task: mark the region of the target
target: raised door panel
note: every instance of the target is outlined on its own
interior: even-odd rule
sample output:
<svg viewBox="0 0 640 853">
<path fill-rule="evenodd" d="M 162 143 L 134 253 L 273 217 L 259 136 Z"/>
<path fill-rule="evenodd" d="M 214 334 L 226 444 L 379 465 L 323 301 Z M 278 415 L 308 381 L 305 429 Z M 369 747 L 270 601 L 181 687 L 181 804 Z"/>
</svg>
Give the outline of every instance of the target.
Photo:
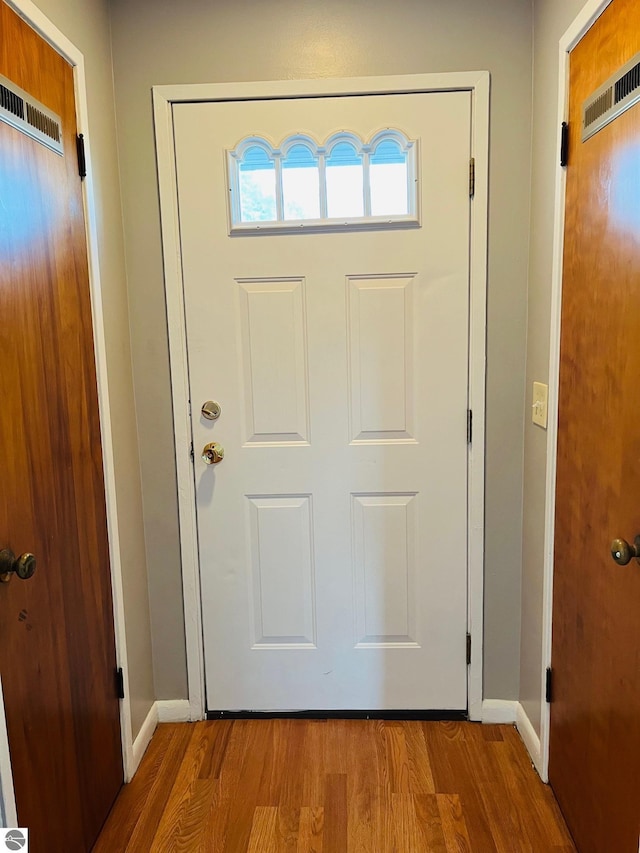
<svg viewBox="0 0 640 853">
<path fill-rule="evenodd" d="M 349 363 L 350 369 L 350 413 L 352 442 L 393 442 L 414 440 L 412 295 L 413 275 L 347 277 Z"/>
<path fill-rule="evenodd" d="M 415 522 L 416 494 L 390 495 L 352 495 L 353 553 L 354 559 L 357 646 L 417 646 L 415 625 L 416 587 L 416 527 Z"/>
<path fill-rule="evenodd" d="M 251 590 L 253 601 L 254 627 L 253 648 L 315 647 L 315 590 L 311 495 L 301 496 L 269 496 L 248 498 L 249 508 L 249 521 L 250 561 L 252 581 Z"/>
<path fill-rule="evenodd" d="M 246 444 L 304 443 L 309 441 L 309 414 L 305 301 L 304 296 L 304 279 L 253 279 L 238 281 L 239 295 L 240 335 L 244 384 Z"/>
</svg>

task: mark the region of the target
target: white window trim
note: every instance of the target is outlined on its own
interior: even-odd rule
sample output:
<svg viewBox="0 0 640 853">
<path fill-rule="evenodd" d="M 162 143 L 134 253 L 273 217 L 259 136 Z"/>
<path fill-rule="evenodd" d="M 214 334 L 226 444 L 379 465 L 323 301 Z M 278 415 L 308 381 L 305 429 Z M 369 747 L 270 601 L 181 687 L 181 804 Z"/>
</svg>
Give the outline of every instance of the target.
<svg viewBox="0 0 640 853">
<path fill-rule="evenodd" d="M 307 134 L 296 133 L 285 138 L 280 145 L 273 145 L 266 136 L 252 135 L 241 140 L 234 149 L 226 152 L 227 168 L 228 232 L 230 236 L 273 234 L 291 234 L 311 231 L 322 232 L 385 230 L 400 228 L 419 228 L 421 224 L 418 187 L 419 141 L 410 139 L 399 129 L 387 127 L 377 131 L 367 143 L 355 132 L 345 130 L 332 134 L 322 145 Z M 370 154 L 384 139 L 396 142 L 407 155 L 407 190 L 408 212 L 404 214 L 371 216 Z M 363 216 L 327 218 L 326 162 L 335 146 L 345 142 L 353 146 L 362 157 L 363 179 Z M 290 149 L 299 144 L 308 147 L 317 160 L 319 173 L 320 215 L 319 219 L 284 220 L 282 170 L 284 161 Z M 242 221 L 239 182 L 239 165 L 246 151 L 254 146 L 260 148 L 274 164 L 277 220 Z"/>
<path fill-rule="evenodd" d="M 471 662 L 468 668 L 468 713 L 471 720 L 482 720 L 483 673 L 484 514 L 485 450 L 486 318 L 487 290 L 489 124 L 490 74 L 486 71 L 377 77 L 236 83 L 164 85 L 152 87 L 168 323 L 176 456 L 189 698 L 191 720 L 203 719 L 205 710 L 203 642 L 197 538 L 195 489 L 191 461 L 191 423 L 177 195 L 173 125 L 173 105 L 185 102 L 294 98 L 309 98 L 357 95 L 466 91 L 471 92 L 472 110 L 471 148 L 476 167 L 475 193 L 471 204 L 470 243 L 469 393 L 468 406 L 473 412 L 473 441 L 468 452 L 469 485 L 467 547 L 468 567 L 468 631 L 472 639 Z"/>
</svg>

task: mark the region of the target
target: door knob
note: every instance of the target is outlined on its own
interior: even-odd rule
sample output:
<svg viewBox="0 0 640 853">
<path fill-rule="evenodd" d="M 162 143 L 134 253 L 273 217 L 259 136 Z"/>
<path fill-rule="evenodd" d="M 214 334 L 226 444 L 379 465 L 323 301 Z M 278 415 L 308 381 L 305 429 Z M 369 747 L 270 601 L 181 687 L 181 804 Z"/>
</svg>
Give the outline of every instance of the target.
<svg viewBox="0 0 640 853">
<path fill-rule="evenodd" d="M 202 454 L 203 461 L 208 465 L 216 464 L 222 461 L 224 457 L 224 448 L 218 442 L 212 442 L 205 445 Z"/>
<path fill-rule="evenodd" d="M 633 558 L 640 559 L 640 535 L 635 537 L 633 544 L 628 543 L 625 539 L 619 538 L 613 541 L 611 547 L 611 555 L 615 562 L 620 565 L 627 565 Z"/>
<path fill-rule="evenodd" d="M 11 580 L 11 575 L 16 574 L 21 580 L 26 580 L 33 576 L 36 569 L 36 559 L 34 555 L 30 553 L 25 553 L 16 558 L 12 550 L 7 548 L 0 551 L 0 582 L 7 583 Z"/>
</svg>

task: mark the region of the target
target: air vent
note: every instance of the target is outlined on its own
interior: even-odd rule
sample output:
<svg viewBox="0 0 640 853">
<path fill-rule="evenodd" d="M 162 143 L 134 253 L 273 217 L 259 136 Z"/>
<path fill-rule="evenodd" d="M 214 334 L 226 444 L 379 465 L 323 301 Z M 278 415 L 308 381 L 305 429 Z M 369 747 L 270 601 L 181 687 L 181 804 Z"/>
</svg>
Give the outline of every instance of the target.
<svg viewBox="0 0 640 853">
<path fill-rule="evenodd" d="M 586 128 L 591 125 L 610 110 L 613 104 L 613 90 L 610 86 L 606 91 L 593 101 L 585 111 L 584 122 Z"/>
<path fill-rule="evenodd" d="M 625 99 L 627 96 L 640 87 L 640 61 L 622 76 L 615 84 L 615 102 L 618 103 Z"/>
<path fill-rule="evenodd" d="M 582 140 L 584 142 L 632 106 L 640 100 L 640 52 L 615 73 L 586 100 L 583 106 L 583 117 Z"/>
<path fill-rule="evenodd" d="M 61 120 L 57 115 L 16 85 L 6 78 L 0 75 L 0 120 L 34 139 L 59 154 L 63 155 L 62 131 Z"/>
<path fill-rule="evenodd" d="M 0 107 L 16 116 L 20 118 L 24 118 L 24 100 L 4 85 L 0 85 Z"/>
</svg>

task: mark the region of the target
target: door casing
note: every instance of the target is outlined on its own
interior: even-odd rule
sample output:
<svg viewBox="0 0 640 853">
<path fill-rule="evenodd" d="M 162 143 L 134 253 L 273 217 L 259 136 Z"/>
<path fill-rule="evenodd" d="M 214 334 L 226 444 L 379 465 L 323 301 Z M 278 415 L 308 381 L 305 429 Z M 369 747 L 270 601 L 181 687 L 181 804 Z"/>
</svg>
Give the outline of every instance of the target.
<svg viewBox="0 0 640 853">
<path fill-rule="evenodd" d="M 104 320 L 102 308 L 101 281 L 95 193 L 92 178 L 86 79 L 83 55 L 75 46 L 40 10 L 31 0 L 4 0 L 7 4 L 68 62 L 73 68 L 78 133 L 84 134 L 87 174 L 83 182 L 84 215 L 88 255 L 88 271 L 93 324 L 95 358 L 98 394 L 111 574 L 117 665 L 123 669 L 126 699 L 120 701 L 120 722 L 125 782 L 131 779 L 137 766 L 134 757 L 129 691 L 121 564 L 114 468 L 114 456 L 111 425 Z M 8 740 L 0 685 L 0 803 L 0 815 L 7 826 L 16 826 L 17 813 L 12 780 Z"/>
<path fill-rule="evenodd" d="M 490 75 L 487 71 L 321 80 L 280 81 L 226 84 L 194 84 L 157 86 L 152 89 L 160 202 L 175 441 L 189 699 L 191 719 L 203 719 L 205 712 L 204 667 L 195 494 L 191 454 L 191 419 L 182 273 L 180 259 L 179 226 L 172 107 L 179 102 L 322 97 L 377 94 L 392 94 L 464 90 L 472 93 L 472 155 L 475 159 L 475 191 L 471 207 L 470 260 L 469 406 L 473 413 L 473 438 L 468 455 L 468 631 L 472 639 L 471 662 L 468 668 L 468 713 L 471 720 L 482 720 L 483 641 L 485 428 L 486 316 L 487 278 L 489 119 Z"/>
<path fill-rule="evenodd" d="M 560 367 L 560 347 L 566 180 L 566 169 L 560 166 L 561 124 L 568 119 L 570 53 L 613 0 L 589 0 L 559 41 L 559 53 L 557 141 L 556 149 L 558 153 L 555 184 L 553 259 L 551 290 L 548 423 L 546 453 L 544 563 L 542 653 L 540 694 L 541 708 L 541 730 L 539 742 L 531 725 L 519 726 L 532 759 L 543 781 L 548 782 L 550 726 L 550 706 L 546 701 L 546 669 L 551 666 L 555 524 L 555 502 L 558 424 L 558 402 Z"/>
</svg>

